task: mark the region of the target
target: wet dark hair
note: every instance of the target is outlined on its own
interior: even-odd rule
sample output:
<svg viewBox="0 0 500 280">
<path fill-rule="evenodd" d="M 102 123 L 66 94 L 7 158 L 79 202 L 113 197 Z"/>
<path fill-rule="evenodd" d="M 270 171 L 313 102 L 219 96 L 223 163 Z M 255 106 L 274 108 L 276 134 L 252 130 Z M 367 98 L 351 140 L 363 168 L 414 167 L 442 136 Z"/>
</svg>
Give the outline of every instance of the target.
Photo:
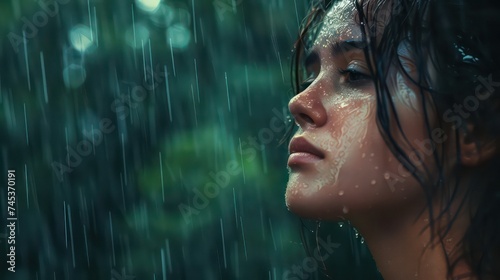
<svg viewBox="0 0 500 280">
<path fill-rule="evenodd" d="M 470 224 L 456 251 L 446 256 L 449 279 L 458 261 L 465 261 L 470 265 L 472 274 L 480 279 L 500 279 L 500 226 L 500 169 L 499 141 L 500 131 L 499 93 L 500 77 L 500 1 L 471 0 L 352 0 L 357 9 L 359 24 L 365 45 L 364 51 L 376 90 L 377 104 L 377 125 L 389 149 L 420 184 L 426 196 L 433 242 L 437 240 L 444 249 L 445 238 L 460 211 L 470 210 Z M 433 160 L 433 167 L 418 165 L 402 147 L 409 143 L 400 124 L 387 80 L 388 71 L 391 66 L 396 66 L 418 89 L 417 93 L 422 96 L 423 116 L 429 139 L 432 139 L 433 129 L 442 128 L 450 137 L 441 143 L 430 141 Z M 311 11 L 302 24 L 300 35 L 294 46 L 294 58 L 292 64 L 292 78 L 295 93 L 299 91 L 303 78 L 303 66 L 304 52 L 311 44 L 326 12 L 333 6 L 334 0 L 311 1 Z M 494 146 L 494 153 L 475 167 L 463 166 L 459 138 L 464 135 L 467 141 L 475 141 L 479 150 Z M 405 70 L 397 52 L 402 43 L 407 44 L 415 58 L 414 62 L 418 75 L 413 79 Z M 452 160 L 457 162 L 451 176 L 445 176 L 445 151 L 456 150 L 456 156 Z M 473 109 L 457 117 L 449 113 L 462 103 Z M 449 218 L 445 227 L 439 227 L 435 235 L 436 223 L 439 218 Z M 441 199 L 442 209 L 433 209 L 433 202 L 436 198 Z M 459 211 L 450 212 L 452 203 L 459 203 Z M 430 118 L 431 113 L 439 117 L 437 123 L 431 123 Z M 470 181 L 463 183 L 463 174 L 469 174 Z M 419 151 L 415 148 L 417 158 L 422 159 Z M 382 20 L 387 23 L 382 27 L 377 23 Z M 429 66 L 434 68 L 436 72 L 430 73 Z M 437 170 L 437 174 L 430 171 Z"/>
</svg>

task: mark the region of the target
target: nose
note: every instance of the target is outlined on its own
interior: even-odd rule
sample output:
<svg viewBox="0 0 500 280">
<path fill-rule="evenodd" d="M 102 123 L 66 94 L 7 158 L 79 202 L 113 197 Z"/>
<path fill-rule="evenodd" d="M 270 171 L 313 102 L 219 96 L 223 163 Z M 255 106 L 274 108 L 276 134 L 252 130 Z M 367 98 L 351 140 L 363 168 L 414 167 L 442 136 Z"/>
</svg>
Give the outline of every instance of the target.
<svg viewBox="0 0 500 280">
<path fill-rule="evenodd" d="M 317 91 L 316 87 L 312 86 L 292 98 L 289 103 L 289 109 L 295 120 L 298 125 L 304 130 L 308 128 L 315 128 L 323 126 L 327 121 L 327 115 L 326 110 L 321 102 L 320 95 Z"/>
</svg>

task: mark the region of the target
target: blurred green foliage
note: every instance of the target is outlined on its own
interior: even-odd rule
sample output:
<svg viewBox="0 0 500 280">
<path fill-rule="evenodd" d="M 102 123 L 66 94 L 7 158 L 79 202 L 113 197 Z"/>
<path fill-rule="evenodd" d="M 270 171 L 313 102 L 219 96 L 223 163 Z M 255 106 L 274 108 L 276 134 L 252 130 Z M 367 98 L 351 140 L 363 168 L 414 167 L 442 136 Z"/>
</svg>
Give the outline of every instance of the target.
<svg viewBox="0 0 500 280">
<path fill-rule="evenodd" d="M 1 279 L 118 279 L 126 274 L 139 279 L 281 279 L 285 271 L 302 264 L 306 254 L 300 235 L 302 226 L 300 220 L 287 211 L 284 201 L 287 145 L 278 145 L 286 130 L 274 132 L 265 144 L 262 140 L 262 131 L 269 128 L 269 121 L 285 108 L 291 95 L 289 75 L 291 48 L 298 32 L 298 19 L 306 15 L 307 3 L 299 1 L 162 0 L 154 13 L 141 9 L 140 1 L 109 0 L 88 0 L 43 1 L 47 4 L 59 3 L 53 16 L 47 16 L 46 23 L 30 31 L 26 22 L 44 22 L 42 14 L 45 10 L 39 1 L 11 1 L 0 2 L 1 61 L 0 80 L 0 122 L 3 132 L 0 142 L 2 149 L 2 170 L 16 169 L 18 176 L 17 201 L 19 221 L 17 239 L 16 274 L 1 270 Z M 347 225 L 341 228 L 336 224 L 322 226 L 320 235 L 329 236 L 341 245 L 328 260 L 328 270 L 334 279 L 375 279 L 377 275 L 367 250 Z M 226 170 L 229 163 L 235 163 L 238 170 L 202 210 L 193 206 L 195 190 L 204 191 L 204 187 L 215 180 L 212 175 Z M 312 222 L 304 231 L 307 242 L 314 243 L 316 227 Z M 179 208 L 182 204 L 196 210 L 187 221 Z M 0 201 L 2 217 L 6 217 L 6 193 L 2 191 Z M 111 132 L 99 131 L 100 121 L 110 120 Z M 319 270 L 307 275 L 307 279 L 325 278 Z M 23 29 L 27 38 L 21 44 L 11 38 L 23 37 Z M 8 245 L 2 241 L 2 256 Z M 250 144 L 252 136 L 258 145 Z"/>
</svg>

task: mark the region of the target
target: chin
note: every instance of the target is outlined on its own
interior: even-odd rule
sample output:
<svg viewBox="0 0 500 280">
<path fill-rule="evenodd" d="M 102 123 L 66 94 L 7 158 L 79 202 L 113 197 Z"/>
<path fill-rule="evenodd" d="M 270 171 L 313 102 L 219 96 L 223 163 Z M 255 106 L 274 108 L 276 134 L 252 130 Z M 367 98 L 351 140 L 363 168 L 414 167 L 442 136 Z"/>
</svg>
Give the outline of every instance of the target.
<svg viewBox="0 0 500 280">
<path fill-rule="evenodd" d="M 285 197 L 286 205 L 289 211 L 302 218 L 320 220 L 340 220 L 344 219 L 343 207 L 338 205 L 341 205 L 340 201 L 336 203 L 336 202 L 332 200 L 331 194 L 321 194 L 321 192 L 316 192 L 306 197 L 299 185 L 291 184 L 289 183 L 286 190 Z"/>
</svg>

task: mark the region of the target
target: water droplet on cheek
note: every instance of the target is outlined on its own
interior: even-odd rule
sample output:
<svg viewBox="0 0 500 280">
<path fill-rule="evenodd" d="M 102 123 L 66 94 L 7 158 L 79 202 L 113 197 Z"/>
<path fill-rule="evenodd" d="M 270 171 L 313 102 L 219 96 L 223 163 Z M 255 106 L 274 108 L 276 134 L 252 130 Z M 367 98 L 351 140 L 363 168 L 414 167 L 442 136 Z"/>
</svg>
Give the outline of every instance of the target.
<svg viewBox="0 0 500 280">
<path fill-rule="evenodd" d="M 338 194 L 340 195 L 338 196 L 343 196 L 344 195 L 344 191 L 342 190 L 341 191 L 340 190 Z"/>
<path fill-rule="evenodd" d="M 364 158 L 366 157 L 366 154 L 364 152 L 361 157 Z"/>
<path fill-rule="evenodd" d="M 376 180 L 372 180 L 371 183 L 373 185 L 377 184 L 376 183 Z"/>
<path fill-rule="evenodd" d="M 384 177 L 386 180 L 390 179 L 390 174 L 389 173 L 385 173 L 384 176 Z"/>
<path fill-rule="evenodd" d="M 346 214 L 350 211 L 349 210 L 346 206 L 344 206 L 342 211 L 343 211 L 344 214 Z"/>
</svg>

